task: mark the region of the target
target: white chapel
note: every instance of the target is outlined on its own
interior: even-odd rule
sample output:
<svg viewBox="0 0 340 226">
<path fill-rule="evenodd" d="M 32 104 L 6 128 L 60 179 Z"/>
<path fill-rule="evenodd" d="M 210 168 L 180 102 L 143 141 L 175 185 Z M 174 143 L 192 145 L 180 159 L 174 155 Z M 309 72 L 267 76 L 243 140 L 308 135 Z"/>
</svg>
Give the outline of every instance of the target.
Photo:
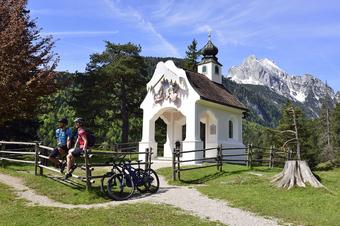
<svg viewBox="0 0 340 226">
<path fill-rule="evenodd" d="M 147 94 L 141 105 L 143 112 L 143 122 L 142 139 L 139 144 L 139 150 L 143 152 L 147 148 L 152 148 L 154 158 L 157 157 L 157 149 L 158 145 L 155 139 L 155 122 L 159 117 L 167 124 L 167 138 L 164 147 L 164 158 L 171 158 L 176 141 L 180 141 L 182 151 L 193 150 L 217 147 L 219 145 L 223 145 L 223 147 L 243 148 L 244 146 L 242 139 L 242 118 L 247 109 L 237 98 L 228 92 L 222 84 L 222 64 L 219 63 L 217 57 L 218 49 L 212 42 L 209 34 L 209 40 L 202 50 L 203 59 L 198 65 L 198 73 L 178 68 L 172 61 L 160 62 L 157 65 L 152 78 L 147 84 Z M 182 160 L 198 159 L 204 157 L 216 157 L 217 149 L 204 152 L 183 153 Z"/>
</svg>

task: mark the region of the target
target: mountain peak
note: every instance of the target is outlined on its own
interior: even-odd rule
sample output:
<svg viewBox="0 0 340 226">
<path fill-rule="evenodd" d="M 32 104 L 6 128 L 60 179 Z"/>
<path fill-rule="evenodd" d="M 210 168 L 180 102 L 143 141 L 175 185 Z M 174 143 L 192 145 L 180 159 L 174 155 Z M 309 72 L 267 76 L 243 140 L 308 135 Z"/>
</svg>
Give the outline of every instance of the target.
<svg viewBox="0 0 340 226">
<path fill-rule="evenodd" d="M 261 63 L 266 66 L 280 71 L 284 71 L 282 69 L 277 66 L 274 62 L 275 61 L 270 60 L 266 58 L 263 59 L 259 61 L 261 62 Z"/>
<path fill-rule="evenodd" d="M 320 109 L 322 98 L 328 93 L 335 102 L 335 94 L 332 88 L 329 87 L 319 79 L 309 73 L 301 76 L 291 76 L 283 70 L 272 61 L 267 58 L 259 59 L 254 55 L 250 55 L 240 65 L 231 67 L 227 76 L 237 83 L 244 84 L 260 85 L 268 87 L 277 93 L 286 97 L 293 101 L 310 104 L 310 107 L 316 110 Z"/>
</svg>

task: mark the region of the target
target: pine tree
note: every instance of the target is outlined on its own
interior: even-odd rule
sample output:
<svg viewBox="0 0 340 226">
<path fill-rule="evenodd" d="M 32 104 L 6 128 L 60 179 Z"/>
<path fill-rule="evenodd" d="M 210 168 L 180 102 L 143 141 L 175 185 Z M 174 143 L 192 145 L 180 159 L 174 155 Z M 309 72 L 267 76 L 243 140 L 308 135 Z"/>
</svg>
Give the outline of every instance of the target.
<svg viewBox="0 0 340 226">
<path fill-rule="evenodd" d="M 73 98 L 72 93 L 74 89 L 74 80 L 75 74 L 65 72 L 63 73 L 59 73 L 57 81 L 58 89 L 57 91 L 50 95 L 43 97 L 42 100 L 44 104 L 39 110 L 38 118 L 40 125 L 38 132 L 39 138 L 45 145 L 57 145 L 55 137 L 55 131 L 57 124 L 56 122 L 61 118 L 67 118 L 69 122 L 68 126 L 71 127 L 73 126 L 73 121 L 76 117 L 74 108 L 70 104 Z"/>
<path fill-rule="evenodd" d="M 120 142 L 126 143 L 129 140 L 130 118 L 135 117 L 141 117 L 141 111 L 139 107 L 145 95 L 145 85 L 147 82 L 147 77 L 146 66 L 143 58 L 139 55 L 141 51 L 141 47 L 132 43 L 122 44 L 117 44 L 107 41 L 105 50 L 101 53 L 90 55 L 90 61 L 87 66 L 87 74 L 78 76 L 77 81 L 81 84 L 80 91 L 75 93 L 77 114 L 86 118 L 90 125 L 94 126 L 100 124 L 103 129 L 107 131 L 107 127 L 112 127 L 114 122 L 114 128 L 120 128 L 120 131 L 114 131 L 114 136 L 120 135 Z"/>
<path fill-rule="evenodd" d="M 306 132 L 304 126 L 305 122 L 304 120 L 304 116 L 301 110 L 301 109 L 293 107 L 289 102 L 284 108 L 282 113 L 282 117 L 280 121 L 278 129 L 281 131 L 281 143 L 282 147 L 286 149 L 295 150 L 296 158 L 301 161 L 301 141 L 305 138 L 305 134 Z"/>
<path fill-rule="evenodd" d="M 333 141 L 336 158 L 337 163 L 340 167 L 340 104 L 338 103 L 334 109 L 332 113 L 331 122 L 332 142 Z"/>
<path fill-rule="evenodd" d="M 320 113 L 319 124 L 318 128 L 320 137 L 319 142 L 320 149 L 322 150 L 320 158 L 322 162 L 330 161 L 335 159 L 335 155 L 331 137 L 331 124 L 330 120 L 331 116 L 331 111 L 333 108 L 332 104 L 332 100 L 328 92 L 328 90 L 324 93 L 326 93 L 324 99 L 323 97 L 322 105 Z M 327 82 L 326 84 L 326 89 L 327 89 Z"/>
<path fill-rule="evenodd" d="M 29 12 L 26 8 L 27 0 L 2 0 L 0 6 L 0 88 L 1 92 L 0 99 L 0 125 L 16 120 L 23 119 L 29 119 L 34 117 L 39 104 L 39 97 L 52 92 L 54 88 L 54 71 L 58 60 L 52 50 L 54 44 L 51 37 L 41 37 L 39 33 L 40 29 L 37 28 L 35 21 L 30 19 Z"/>
<path fill-rule="evenodd" d="M 293 107 L 289 102 L 283 110 L 282 119 L 281 117 L 279 128 L 281 130 L 282 138 L 282 147 L 290 149 L 295 151 L 295 160 L 290 160 L 286 161 L 285 166 L 282 172 L 275 176 L 272 181 L 276 186 L 281 187 L 287 187 L 289 189 L 295 186 L 305 187 L 307 182 L 314 187 L 321 187 L 323 186 L 316 178 L 311 171 L 306 161 L 302 159 L 308 159 L 309 155 L 308 156 L 310 145 L 309 141 L 310 135 L 308 132 L 308 127 L 301 110 L 299 108 Z"/>
<path fill-rule="evenodd" d="M 197 42 L 194 38 L 193 40 L 189 46 L 186 48 L 188 48 L 186 52 L 186 56 L 184 60 L 183 66 L 185 69 L 197 72 L 197 67 L 198 59 L 201 54 L 200 55 L 200 51 L 197 50 Z"/>
</svg>

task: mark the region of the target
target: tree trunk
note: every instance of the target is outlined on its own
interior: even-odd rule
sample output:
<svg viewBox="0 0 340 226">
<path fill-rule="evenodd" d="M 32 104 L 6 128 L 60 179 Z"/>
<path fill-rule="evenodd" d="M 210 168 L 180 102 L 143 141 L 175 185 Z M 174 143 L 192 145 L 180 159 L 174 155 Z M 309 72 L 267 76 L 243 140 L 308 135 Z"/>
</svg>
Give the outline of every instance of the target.
<svg viewBox="0 0 340 226">
<path fill-rule="evenodd" d="M 122 83 L 121 100 L 121 113 L 122 125 L 122 129 L 121 142 L 124 143 L 128 143 L 129 127 L 129 113 L 127 104 L 127 100 L 126 95 L 127 97 L 125 85 L 123 84 Z"/>
<path fill-rule="evenodd" d="M 300 147 L 300 143 L 298 131 L 296 116 L 294 108 L 292 107 L 291 109 L 293 113 L 293 121 L 295 132 L 295 137 L 297 144 L 297 159 L 300 160 L 301 160 Z"/>
<path fill-rule="evenodd" d="M 125 114 L 122 114 L 122 135 L 121 137 L 122 143 L 128 143 L 129 127 L 129 119 L 127 111 Z"/>
<path fill-rule="evenodd" d="M 278 187 L 284 188 L 288 188 L 289 189 L 295 186 L 302 187 L 306 187 L 306 183 L 308 183 L 313 187 L 319 188 L 323 186 L 312 173 L 306 161 L 296 160 L 292 160 L 290 161 L 286 161 L 285 166 L 282 172 L 273 177 L 272 183 Z"/>
</svg>

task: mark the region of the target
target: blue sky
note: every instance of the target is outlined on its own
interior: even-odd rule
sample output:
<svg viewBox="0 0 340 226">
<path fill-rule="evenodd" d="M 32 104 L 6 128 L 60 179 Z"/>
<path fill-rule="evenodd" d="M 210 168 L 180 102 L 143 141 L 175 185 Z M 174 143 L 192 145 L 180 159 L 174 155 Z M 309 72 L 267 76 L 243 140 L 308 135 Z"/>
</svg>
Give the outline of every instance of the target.
<svg viewBox="0 0 340 226">
<path fill-rule="evenodd" d="M 184 57 L 187 46 L 195 38 L 201 48 L 207 41 L 208 31 L 212 31 L 212 41 L 219 49 L 219 61 L 224 65 L 223 74 L 227 74 L 228 69 L 232 66 L 240 64 L 246 56 L 254 54 L 259 58 L 269 58 L 288 73 L 298 75 L 306 73 L 312 74 L 327 82 L 336 90 L 340 90 L 340 2 L 335 0 L 254 0 L 204 0 L 200 1 L 188 0 L 95 0 L 28 0 L 28 7 L 31 11 L 31 16 L 37 19 L 38 26 L 42 28 L 42 33 L 53 35 L 57 41 L 55 51 L 61 56 L 58 70 L 84 71 L 90 54 L 103 51 L 104 47 L 103 39 L 118 43 L 133 42 L 142 46 L 142 55 L 149 56 L 165 56 Z"/>
</svg>

